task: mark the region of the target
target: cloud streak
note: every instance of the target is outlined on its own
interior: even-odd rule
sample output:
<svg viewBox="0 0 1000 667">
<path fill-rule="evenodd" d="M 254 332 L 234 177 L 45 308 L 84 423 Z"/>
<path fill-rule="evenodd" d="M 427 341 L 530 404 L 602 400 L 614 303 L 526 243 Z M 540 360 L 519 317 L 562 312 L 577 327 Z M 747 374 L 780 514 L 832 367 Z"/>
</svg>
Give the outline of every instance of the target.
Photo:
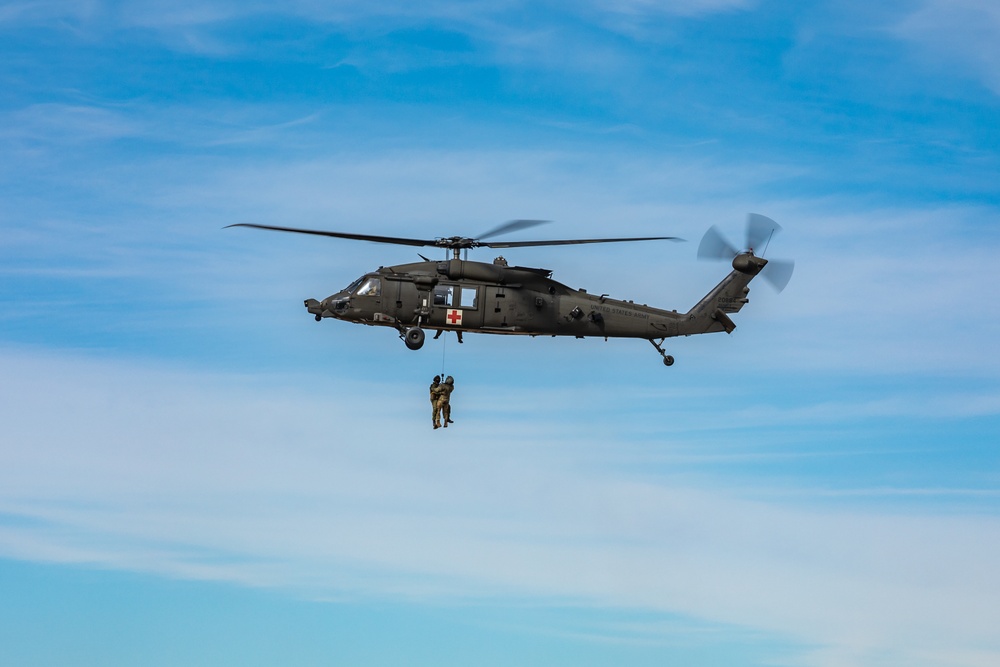
<svg viewBox="0 0 1000 667">
<path fill-rule="evenodd" d="M 5 386 L 2 481 L 0 547 L 4 556 L 132 569 L 185 578 L 220 580 L 294 590 L 311 597 L 404 596 L 428 601 L 501 597 L 646 610 L 757 629 L 825 647 L 813 664 L 841 654 L 854 661 L 880 653 L 905 662 L 975 644 L 997 652 L 990 611 L 1000 589 L 995 563 L 1000 554 L 1000 526 L 991 515 L 889 514 L 875 509 L 825 509 L 778 501 L 754 501 L 713 487 L 637 478 L 622 470 L 565 464 L 561 452 L 532 439 L 491 435 L 472 408 L 457 442 L 413 433 L 411 410 L 425 412 L 424 401 L 393 395 L 392 385 L 352 384 L 350 393 L 296 394 L 226 375 L 203 376 L 61 359 L 4 356 L 5 376 L 18 378 L 17 389 Z M 373 394 L 398 407 L 390 417 L 362 398 Z M 464 437 L 476 433 L 474 448 Z"/>
<path fill-rule="evenodd" d="M 1000 94 L 1000 9 L 993 3 L 986 0 L 960 0 L 956 1 L 924 0 L 916 10 L 902 18 L 893 28 L 894 34 L 912 44 L 915 49 L 924 56 L 928 66 L 939 68 L 941 60 L 962 68 L 968 76 L 978 79 L 995 94 Z"/>
<path fill-rule="evenodd" d="M 1000 323 L 988 300 L 998 248 L 993 108 L 975 81 L 989 87 L 993 11 L 980 3 L 780 8 L 732 0 L 657 2 L 614 3 L 290 3 L 278 9 L 261 2 L 13 3 L 0 8 L 8 99 L 0 114 L 0 302 L 0 556 L 267 587 L 320 600 L 543 606 L 593 618 L 601 641 L 634 641 L 637 634 L 656 643 L 680 624 L 711 636 L 682 635 L 700 650 L 732 635 L 767 636 L 799 665 L 992 664 L 1000 655 L 990 614 L 1000 591 L 995 446 L 1000 399 L 995 343 Z M 511 262 L 549 268 L 568 286 L 686 311 L 730 269 L 694 260 L 698 239 L 711 223 L 736 240 L 749 211 L 767 214 L 786 227 L 766 252 L 798 261 L 795 276 L 780 297 L 756 281 L 735 333 L 667 341 L 679 363 L 667 371 L 647 342 L 472 336 L 432 341 L 419 354 L 406 351 L 391 330 L 312 322 L 300 300 L 332 293 L 366 270 L 415 260 L 412 250 L 221 227 L 250 222 L 407 236 L 474 235 L 514 217 L 555 220 L 529 237 L 680 234 L 689 244 L 518 249 Z M 427 377 L 445 367 L 460 378 L 458 430 L 427 432 Z"/>
</svg>

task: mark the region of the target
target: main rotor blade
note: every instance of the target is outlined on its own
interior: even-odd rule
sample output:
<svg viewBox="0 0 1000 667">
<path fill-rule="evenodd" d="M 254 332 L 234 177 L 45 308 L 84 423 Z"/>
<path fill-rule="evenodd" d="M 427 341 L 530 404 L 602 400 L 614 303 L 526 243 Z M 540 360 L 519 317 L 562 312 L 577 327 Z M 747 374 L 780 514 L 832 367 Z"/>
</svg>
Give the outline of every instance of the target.
<svg viewBox="0 0 1000 667">
<path fill-rule="evenodd" d="M 775 289 L 777 292 L 781 292 L 787 285 L 793 273 L 795 262 L 790 260 L 769 260 L 761 274 Z"/>
<path fill-rule="evenodd" d="M 480 240 L 529 228 L 551 222 L 548 220 L 540 220 L 520 219 L 509 221 L 487 232 L 482 234 L 476 238 Z"/>
<path fill-rule="evenodd" d="M 752 213 L 748 215 L 746 231 L 746 249 L 751 249 L 759 253 L 763 252 L 765 243 L 768 242 L 773 235 L 781 231 L 782 227 L 773 220 L 765 216 L 758 214 Z"/>
<path fill-rule="evenodd" d="M 699 259 L 717 259 L 732 260 L 739 252 L 737 249 L 731 246 L 715 225 L 713 225 L 707 230 L 700 243 L 697 255 Z"/>
<path fill-rule="evenodd" d="M 255 224 L 247 223 L 237 223 L 225 227 L 243 227 L 313 235 L 329 237 L 368 241 L 372 242 L 412 246 L 439 246 L 439 242 L 435 240 L 428 240 L 394 237 L 336 232 Z"/>
<path fill-rule="evenodd" d="M 480 243 L 477 245 L 493 248 L 508 248 L 542 246 L 549 246 L 583 244 L 605 243 L 628 242 L 662 240 L 669 240 L 681 242 L 686 240 L 678 237 L 635 237 L 633 238 L 578 239 L 566 240 L 530 241 L 498 242 L 486 243 Z"/>
<path fill-rule="evenodd" d="M 494 248 L 506 248 L 581 244 L 660 240 L 684 241 L 677 237 L 652 237 L 534 241 L 508 242 L 481 242 L 477 239 L 454 237 L 434 239 L 417 239 L 337 232 L 245 223 L 236 223 L 226 227 L 243 227 L 348 239 L 411 246 L 424 246 L 467 249 L 483 246 Z M 519 220 L 510 222 L 492 231 L 493 235 L 537 225 L 548 221 L 537 221 Z"/>
</svg>

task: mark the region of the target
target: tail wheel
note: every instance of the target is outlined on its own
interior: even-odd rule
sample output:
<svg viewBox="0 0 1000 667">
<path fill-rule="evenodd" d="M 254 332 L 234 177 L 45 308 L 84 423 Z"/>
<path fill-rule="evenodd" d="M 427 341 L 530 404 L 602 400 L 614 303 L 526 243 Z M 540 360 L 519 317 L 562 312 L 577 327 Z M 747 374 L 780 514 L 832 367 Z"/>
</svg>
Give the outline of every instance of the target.
<svg viewBox="0 0 1000 667">
<path fill-rule="evenodd" d="M 418 350 L 423 346 L 425 339 L 425 332 L 421 329 L 417 327 L 414 327 L 407 330 L 404 339 L 406 346 L 412 350 Z"/>
<path fill-rule="evenodd" d="M 674 363 L 674 358 L 670 355 L 664 355 L 663 358 L 663 362 L 665 366 L 672 366 Z"/>
</svg>

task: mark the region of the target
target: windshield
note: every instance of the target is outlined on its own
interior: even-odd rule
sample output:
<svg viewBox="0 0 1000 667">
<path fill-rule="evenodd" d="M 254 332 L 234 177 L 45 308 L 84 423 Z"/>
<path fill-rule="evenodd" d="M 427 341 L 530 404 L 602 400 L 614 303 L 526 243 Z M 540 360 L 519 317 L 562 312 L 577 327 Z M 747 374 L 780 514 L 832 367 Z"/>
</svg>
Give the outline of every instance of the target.
<svg viewBox="0 0 1000 667">
<path fill-rule="evenodd" d="M 347 286 L 343 291 L 349 293 L 353 293 L 356 288 L 365 280 L 365 276 L 357 279 Z"/>
<path fill-rule="evenodd" d="M 355 293 L 359 296 L 379 296 L 381 289 L 381 281 L 375 277 L 367 277 Z"/>
</svg>

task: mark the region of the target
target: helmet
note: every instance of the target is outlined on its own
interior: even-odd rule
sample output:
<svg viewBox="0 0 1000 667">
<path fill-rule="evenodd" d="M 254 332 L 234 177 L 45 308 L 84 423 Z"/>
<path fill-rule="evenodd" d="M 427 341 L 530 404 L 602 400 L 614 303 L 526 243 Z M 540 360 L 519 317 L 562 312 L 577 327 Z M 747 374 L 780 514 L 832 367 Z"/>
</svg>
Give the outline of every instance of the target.
<svg viewBox="0 0 1000 667">
<path fill-rule="evenodd" d="M 441 377 L 440 375 L 436 375 L 435 377 L 434 375 L 433 381 L 436 383 L 440 383 L 441 379 Z"/>
<path fill-rule="evenodd" d="M 454 384 L 454 379 L 453 377 L 449 375 L 445 380 L 444 382 L 447 384 Z"/>
</svg>

